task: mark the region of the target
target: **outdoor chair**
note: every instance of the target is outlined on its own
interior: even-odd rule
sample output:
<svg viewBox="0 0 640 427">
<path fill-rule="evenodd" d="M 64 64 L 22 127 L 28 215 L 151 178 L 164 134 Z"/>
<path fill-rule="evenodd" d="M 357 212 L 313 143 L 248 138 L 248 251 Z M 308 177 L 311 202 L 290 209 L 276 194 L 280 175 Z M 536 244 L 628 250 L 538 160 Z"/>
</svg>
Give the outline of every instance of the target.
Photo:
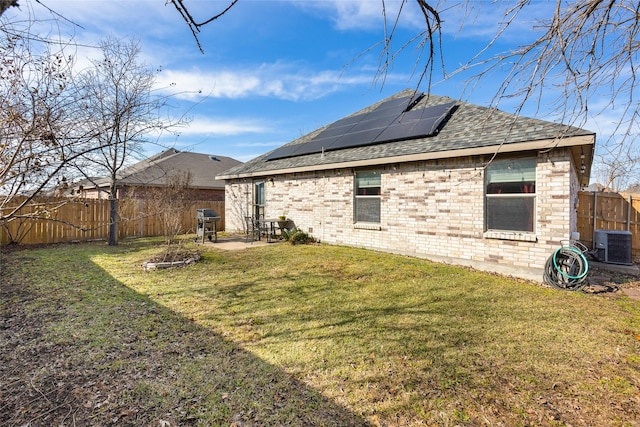
<svg viewBox="0 0 640 427">
<path fill-rule="evenodd" d="M 271 235 L 272 231 L 269 225 L 260 219 L 249 216 L 245 216 L 246 228 L 246 237 L 245 242 L 249 242 L 250 236 L 252 241 L 260 240 L 263 235 L 267 236 L 269 243 L 271 240 Z"/>
<path fill-rule="evenodd" d="M 272 232 L 270 225 L 266 222 L 262 220 L 259 218 L 254 218 L 253 223 L 254 221 L 254 229 L 258 230 L 257 231 L 258 239 L 259 241 L 263 235 L 267 237 L 268 242 L 271 242 Z"/>
<path fill-rule="evenodd" d="M 260 231 L 259 227 L 256 227 L 256 222 L 253 217 L 249 216 L 245 216 L 246 230 L 246 234 L 245 243 L 249 242 L 249 240 L 251 235 L 251 241 L 260 240 Z"/>
</svg>

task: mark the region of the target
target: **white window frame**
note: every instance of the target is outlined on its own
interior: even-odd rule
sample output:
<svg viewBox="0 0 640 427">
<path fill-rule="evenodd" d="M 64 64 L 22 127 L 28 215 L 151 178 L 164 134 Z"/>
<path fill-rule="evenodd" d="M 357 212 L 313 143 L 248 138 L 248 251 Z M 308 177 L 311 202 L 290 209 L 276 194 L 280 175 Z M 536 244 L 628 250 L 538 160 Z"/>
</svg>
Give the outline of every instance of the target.
<svg viewBox="0 0 640 427">
<path fill-rule="evenodd" d="M 253 216 L 256 218 L 263 217 L 265 208 L 266 200 L 266 192 L 265 190 L 266 186 L 264 180 L 258 180 L 253 182 Z"/>
<path fill-rule="evenodd" d="M 354 224 L 380 224 L 381 220 L 381 172 L 378 170 L 361 170 L 355 172 L 354 179 Z M 368 204 L 375 203 L 376 199 L 378 202 L 378 207 L 377 218 L 375 218 L 375 213 L 366 217 L 361 214 L 365 213 L 359 209 L 359 204 Z"/>
<path fill-rule="evenodd" d="M 485 231 L 489 237 L 495 237 L 504 238 L 511 235 L 520 236 L 528 234 L 533 235 L 536 231 L 536 218 L 537 188 L 536 181 L 537 159 L 533 157 L 519 158 L 494 160 L 486 169 L 484 190 L 485 194 Z M 530 200 L 528 206 L 512 205 L 514 214 L 521 214 L 526 210 L 526 218 L 518 217 L 513 222 L 514 226 L 498 227 L 495 223 L 495 219 L 490 211 L 492 201 L 498 202 L 503 201 L 509 204 L 509 198 L 513 203 L 517 200 Z M 518 228 L 517 224 L 519 220 L 526 222 L 527 226 Z M 505 194 L 500 191 L 500 186 L 504 184 Z M 490 189 L 491 184 L 497 184 L 494 188 Z"/>
</svg>

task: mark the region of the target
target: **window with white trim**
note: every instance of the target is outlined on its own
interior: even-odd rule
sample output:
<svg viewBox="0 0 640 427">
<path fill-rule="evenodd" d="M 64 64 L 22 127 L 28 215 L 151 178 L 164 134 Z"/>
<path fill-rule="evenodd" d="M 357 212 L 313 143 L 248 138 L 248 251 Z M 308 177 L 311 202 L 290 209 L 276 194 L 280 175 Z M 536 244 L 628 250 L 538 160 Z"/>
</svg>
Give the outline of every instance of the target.
<svg viewBox="0 0 640 427">
<path fill-rule="evenodd" d="M 371 223 L 380 223 L 381 201 L 381 176 L 379 171 L 357 171 L 355 179 L 354 217 L 356 223 L 364 222 Z"/>
<path fill-rule="evenodd" d="M 264 217 L 265 199 L 265 181 L 254 181 L 254 205 L 253 214 L 255 218 Z"/>
<path fill-rule="evenodd" d="M 523 158 L 521 159 L 495 160 L 486 168 L 485 184 L 486 182 L 485 193 L 486 200 L 485 207 L 486 231 L 507 231 L 534 232 L 536 196 L 536 158 Z"/>
</svg>

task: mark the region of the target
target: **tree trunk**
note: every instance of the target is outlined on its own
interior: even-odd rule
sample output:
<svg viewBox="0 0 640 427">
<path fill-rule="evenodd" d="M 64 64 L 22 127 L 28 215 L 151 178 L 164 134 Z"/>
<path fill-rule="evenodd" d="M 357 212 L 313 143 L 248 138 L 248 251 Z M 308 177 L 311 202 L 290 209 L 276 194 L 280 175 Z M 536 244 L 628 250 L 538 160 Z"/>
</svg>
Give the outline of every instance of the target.
<svg viewBox="0 0 640 427">
<path fill-rule="evenodd" d="M 108 243 L 110 246 L 114 246 L 118 244 L 118 201 L 115 197 L 111 196 L 109 199 L 109 218 L 110 216 L 109 229 Z"/>
</svg>

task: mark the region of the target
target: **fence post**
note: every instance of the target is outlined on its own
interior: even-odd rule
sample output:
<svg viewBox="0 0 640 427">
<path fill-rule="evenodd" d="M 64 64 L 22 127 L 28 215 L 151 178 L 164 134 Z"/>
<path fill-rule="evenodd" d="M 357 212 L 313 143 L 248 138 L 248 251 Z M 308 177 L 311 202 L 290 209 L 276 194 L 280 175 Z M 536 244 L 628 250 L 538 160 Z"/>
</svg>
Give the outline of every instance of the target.
<svg viewBox="0 0 640 427">
<path fill-rule="evenodd" d="M 595 238 L 597 226 L 597 192 L 593 192 L 593 220 L 592 241 L 592 249 L 596 250 Z"/>
<path fill-rule="evenodd" d="M 627 216 L 627 231 L 631 231 L 630 227 L 632 202 L 632 196 L 631 192 L 628 196 Z"/>
</svg>

